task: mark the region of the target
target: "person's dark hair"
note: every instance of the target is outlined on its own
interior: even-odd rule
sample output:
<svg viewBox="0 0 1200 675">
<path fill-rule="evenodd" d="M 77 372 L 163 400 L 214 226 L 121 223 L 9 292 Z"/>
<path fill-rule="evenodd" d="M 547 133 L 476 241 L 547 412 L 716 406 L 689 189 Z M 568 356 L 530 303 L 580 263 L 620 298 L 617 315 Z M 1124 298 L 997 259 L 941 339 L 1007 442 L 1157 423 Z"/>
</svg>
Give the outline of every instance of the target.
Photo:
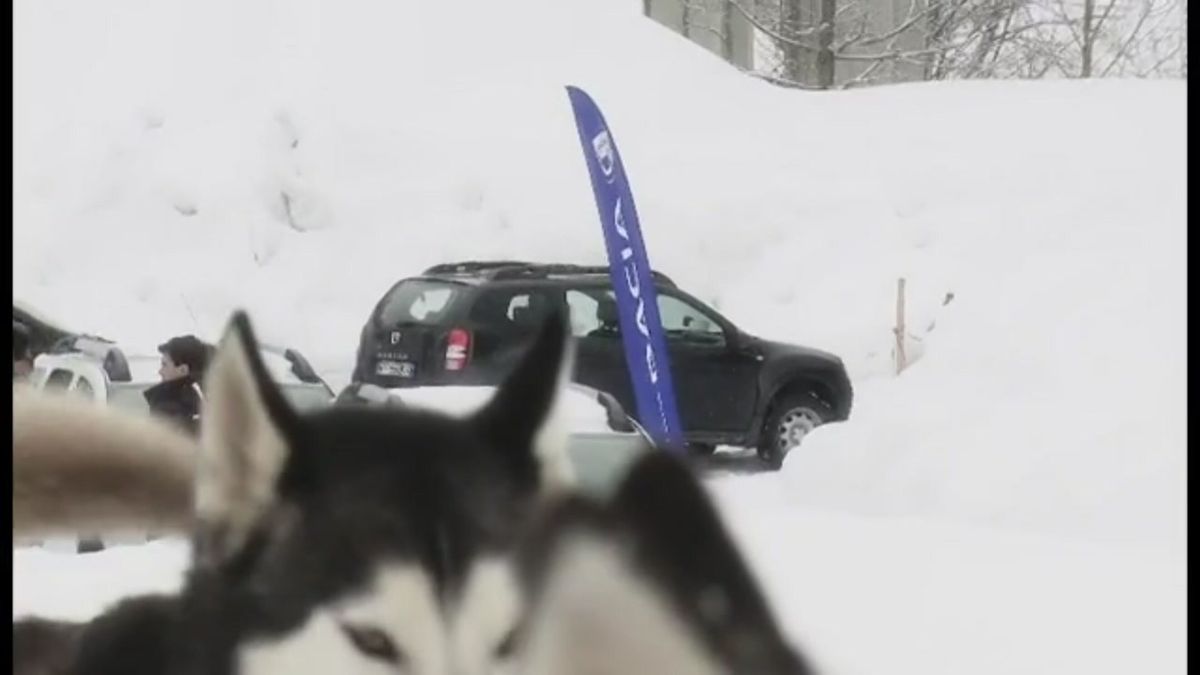
<svg viewBox="0 0 1200 675">
<path fill-rule="evenodd" d="M 31 340 L 28 328 L 19 322 L 14 321 L 13 326 L 13 361 L 31 358 L 30 344 Z"/>
<path fill-rule="evenodd" d="M 177 365 L 188 365 L 190 376 L 198 380 L 201 379 L 208 365 L 212 348 L 204 342 L 192 335 L 185 335 L 172 338 L 158 347 L 159 352 L 167 356 Z"/>
</svg>

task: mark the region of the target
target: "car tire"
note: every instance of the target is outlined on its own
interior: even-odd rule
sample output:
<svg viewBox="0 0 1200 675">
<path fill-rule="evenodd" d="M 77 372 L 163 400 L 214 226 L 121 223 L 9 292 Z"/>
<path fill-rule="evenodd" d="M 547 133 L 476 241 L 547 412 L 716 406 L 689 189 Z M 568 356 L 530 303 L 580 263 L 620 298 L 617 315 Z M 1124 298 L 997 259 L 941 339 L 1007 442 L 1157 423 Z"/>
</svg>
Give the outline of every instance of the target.
<svg viewBox="0 0 1200 675">
<path fill-rule="evenodd" d="M 770 470 L 780 470 L 787 454 L 801 445 L 805 436 L 817 427 L 833 418 L 833 412 L 829 405 L 810 392 L 786 393 L 774 403 L 767 418 L 758 449 L 758 455 Z"/>
</svg>

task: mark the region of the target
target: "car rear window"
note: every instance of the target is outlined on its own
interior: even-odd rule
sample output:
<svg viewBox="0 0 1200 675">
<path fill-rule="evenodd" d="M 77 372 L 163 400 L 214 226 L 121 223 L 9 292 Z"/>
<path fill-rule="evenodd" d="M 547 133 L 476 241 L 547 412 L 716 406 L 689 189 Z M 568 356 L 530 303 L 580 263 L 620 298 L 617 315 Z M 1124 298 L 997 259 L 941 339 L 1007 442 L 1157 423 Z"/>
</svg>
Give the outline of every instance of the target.
<svg viewBox="0 0 1200 675">
<path fill-rule="evenodd" d="M 380 312 L 380 322 L 385 326 L 405 324 L 436 325 L 442 321 L 462 292 L 464 287 L 458 284 L 428 280 L 405 280 L 392 289 L 386 297 Z"/>
</svg>

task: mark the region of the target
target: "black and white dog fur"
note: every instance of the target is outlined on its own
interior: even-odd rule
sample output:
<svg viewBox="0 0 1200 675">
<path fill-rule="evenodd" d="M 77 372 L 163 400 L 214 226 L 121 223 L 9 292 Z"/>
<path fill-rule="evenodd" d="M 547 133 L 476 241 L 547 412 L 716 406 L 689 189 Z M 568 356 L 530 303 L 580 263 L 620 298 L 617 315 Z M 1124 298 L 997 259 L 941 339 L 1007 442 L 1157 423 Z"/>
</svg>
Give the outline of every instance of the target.
<svg viewBox="0 0 1200 675">
<path fill-rule="evenodd" d="M 809 673 L 809 669 L 782 636 L 758 588 L 698 483 L 681 463 L 659 452 L 636 464 L 610 503 L 596 503 L 572 492 L 566 428 L 556 410 L 572 364 L 564 320 L 553 316 L 488 405 L 464 419 L 406 408 L 339 407 L 301 415 L 290 407 L 264 368 L 249 321 L 240 312 L 233 319 L 207 377 L 208 400 L 195 459 L 183 460 L 182 441 L 145 434 L 146 444 L 163 452 L 148 468 L 177 478 L 181 467 L 194 475 L 192 510 L 184 519 L 177 497 L 144 490 L 121 510 L 122 488 L 108 480 L 109 525 L 180 524 L 193 538 L 193 563 L 179 594 L 128 599 L 89 623 L 76 625 L 23 620 L 14 622 L 14 672 L 243 674 L 278 673 L 410 673 L 416 675 L 698 673 Z M 20 466 L 33 461 L 17 449 L 72 446 L 60 437 L 48 447 L 33 420 L 40 405 L 14 406 L 14 507 Z M 44 513 L 14 522 L 14 537 L 71 526 L 78 513 Z M 24 486 L 26 503 L 52 502 L 47 486 L 89 482 L 65 479 Z M 115 420 L 91 426 L 95 447 L 111 447 L 94 439 L 131 422 Z M 61 461 L 42 473 L 80 474 L 79 462 Z M 175 516 L 147 516 L 156 501 Z"/>
</svg>

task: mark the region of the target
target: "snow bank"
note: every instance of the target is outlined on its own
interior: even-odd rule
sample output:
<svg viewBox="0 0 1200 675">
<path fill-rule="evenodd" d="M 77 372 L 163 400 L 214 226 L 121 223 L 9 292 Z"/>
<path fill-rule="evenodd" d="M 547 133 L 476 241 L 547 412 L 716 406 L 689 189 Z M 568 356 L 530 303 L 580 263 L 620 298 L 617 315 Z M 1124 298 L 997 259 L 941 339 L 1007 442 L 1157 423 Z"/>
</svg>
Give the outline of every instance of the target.
<svg viewBox="0 0 1200 675">
<path fill-rule="evenodd" d="M 593 2 L 568 9 L 552 2 L 478 3 L 469 8 L 438 3 L 303 0 L 295 3 L 118 0 L 107 5 L 54 0 L 15 7 L 18 61 L 14 113 L 17 264 L 15 294 L 36 305 L 64 309 L 78 322 L 110 335 L 191 331 L 214 337 L 234 305 L 251 308 L 268 338 L 293 343 L 345 371 L 358 327 L 380 293 L 397 278 L 449 257 L 509 256 L 601 260 L 603 253 L 563 85 L 576 80 L 601 97 L 617 120 L 628 112 L 658 110 L 653 126 L 627 125 L 631 154 L 684 114 L 711 128 L 723 113 L 668 93 L 703 92 L 687 82 L 714 77 L 737 90 L 763 90 L 707 57 L 697 63 L 694 49 L 638 16 L 632 8 Z"/>
<path fill-rule="evenodd" d="M 13 549 L 13 618 L 30 615 L 67 620 L 87 620 L 124 597 L 134 594 L 171 592 L 179 588 L 190 552 L 189 546 L 183 541 L 165 539 L 146 544 L 110 547 L 102 551 L 80 555 L 34 547 Z"/>
<path fill-rule="evenodd" d="M 787 629 L 829 674 L 901 673 L 951 675 L 1126 673 L 1184 673 L 1187 669 L 1187 570 L 1182 558 L 1151 550 L 1114 547 L 1021 533 L 1006 533 L 919 518 L 868 518 L 780 506 L 778 493 L 752 481 L 721 481 L 715 486 L 735 535 L 749 555 Z"/>
<path fill-rule="evenodd" d="M 992 148 L 993 162 L 973 162 L 958 188 L 918 208 L 920 215 L 899 216 L 901 229 L 879 229 L 881 237 L 900 234 L 910 242 L 891 241 L 892 254 L 880 260 L 905 261 L 895 272 L 910 276 L 910 296 L 924 312 L 908 326 L 922 338 L 925 355 L 899 378 L 872 379 L 865 374 L 891 364 L 882 325 L 875 330 L 878 366 L 860 370 L 852 423 L 824 428 L 784 467 L 789 496 L 799 503 L 864 513 L 942 515 L 1120 542 L 1184 546 L 1186 521 L 1186 224 L 1185 155 L 1177 136 L 1184 127 L 1183 90 L 1118 83 L 1107 86 L 1070 86 L 1049 90 L 1051 102 L 1033 98 L 1027 109 L 1041 118 L 1021 127 L 1020 135 L 1037 137 L 1006 152 Z M 1070 121 L 1066 103 L 1091 111 L 1099 93 L 1112 94 L 1105 113 Z M 843 255 L 828 255 L 819 261 L 863 260 L 847 247 Z M 800 303 L 822 303 L 829 296 L 811 292 Z M 954 292 L 954 301 L 940 307 L 944 292 Z M 879 317 L 891 298 L 880 293 Z M 992 197 L 978 195 L 985 182 Z M 1053 131 L 1039 136 L 1043 124 Z"/>
</svg>

